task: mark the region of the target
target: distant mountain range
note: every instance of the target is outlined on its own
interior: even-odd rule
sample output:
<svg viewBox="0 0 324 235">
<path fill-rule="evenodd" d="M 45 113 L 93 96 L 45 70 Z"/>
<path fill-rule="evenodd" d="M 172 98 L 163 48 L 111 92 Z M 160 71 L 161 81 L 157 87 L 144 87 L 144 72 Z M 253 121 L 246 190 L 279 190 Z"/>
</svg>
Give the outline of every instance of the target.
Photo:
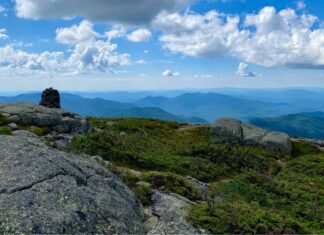
<svg viewBox="0 0 324 235">
<path fill-rule="evenodd" d="M 230 117 L 245 120 L 251 117 L 258 116 L 256 117 L 272 116 L 276 116 L 290 113 L 294 109 L 291 105 L 283 103 L 273 103 L 254 100 L 240 98 L 214 93 L 187 93 L 173 98 L 161 97 L 155 97 L 149 96 L 134 103 L 136 106 L 145 107 L 158 107 L 177 115 L 194 116 L 199 117 L 211 122 L 223 117 Z"/>
<path fill-rule="evenodd" d="M 288 135 L 308 138 L 319 139 L 324 139 L 324 112 L 312 112 L 310 113 L 303 113 L 293 114 L 272 118 L 254 118 L 249 121 L 251 124 L 267 129 L 284 132 L 290 134 Z"/>
<path fill-rule="evenodd" d="M 156 107 L 138 107 L 132 104 L 106 100 L 98 98 L 90 99 L 75 95 L 65 93 L 61 93 L 61 106 L 65 109 L 77 113 L 81 115 L 89 116 L 102 117 L 132 117 L 153 118 L 180 122 L 203 123 L 207 123 L 207 121 L 200 118 L 192 117 L 187 117 L 180 115 L 175 115 L 167 112 L 160 108 Z M 24 94 L 16 96 L 8 97 L 0 97 L 0 102 L 31 102 L 37 104 L 39 103 L 41 94 L 39 93 L 32 93 L 30 94 Z"/>
<path fill-rule="evenodd" d="M 204 91 L 200 92 L 179 90 L 169 91 L 154 91 L 132 92 L 98 92 L 88 93 L 84 92 L 74 93 L 61 93 L 62 108 L 87 116 L 108 117 L 140 117 L 161 119 L 181 122 L 204 123 L 211 123 L 220 118 L 229 117 L 247 121 L 255 117 L 262 118 L 274 118 L 280 116 L 298 113 L 307 116 L 306 112 L 311 114 L 311 117 L 317 117 L 315 111 L 319 111 L 317 115 L 324 111 L 324 89 L 318 89 L 304 90 L 302 89 L 220 89 L 209 92 Z M 0 102 L 30 101 L 28 102 L 38 103 L 40 99 L 40 93 L 30 93 L 10 97 L 4 96 L 0 97 Z"/>
</svg>

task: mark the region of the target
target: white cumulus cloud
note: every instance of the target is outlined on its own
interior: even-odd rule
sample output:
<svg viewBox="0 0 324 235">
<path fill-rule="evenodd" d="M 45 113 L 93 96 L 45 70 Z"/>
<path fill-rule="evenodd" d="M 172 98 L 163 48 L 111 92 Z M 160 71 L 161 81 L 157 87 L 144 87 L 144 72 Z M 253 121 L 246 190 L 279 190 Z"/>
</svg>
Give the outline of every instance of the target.
<svg viewBox="0 0 324 235">
<path fill-rule="evenodd" d="M 146 42 L 150 41 L 151 37 L 152 37 L 152 33 L 148 30 L 143 28 L 141 28 L 134 31 L 127 35 L 127 39 L 130 41 L 135 42 Z"/>
<path fill-rule="evenodd" d="M 306 8 L 306 5 L 304 1 L 302 0 L 298 1 L 297 0 L 296 5 L 298 10 L 302 10 Z"/>
<path fill-rule="evenodd" d="M 7 30 L 4 28 L 0 28 L 0 40 L 3 39 L 8 39 L 9 38 L 7 34 Z"/>
<path fill-rule="evenodd" d="M 0 5 L 0 13 L 6 13 L 7 11 L 7 10 L 4 6 Z"/>
<path fill-rule="evenodd" d="M 123 37 L 125 36 L 127 31 L 125 27 L 121 25 L 114 25 L 111 30 L 106 32 L 105 35 L 108 39 L 110 42 L 113 39 Z"/>
<path fill-rule="evenodd" d="M 61 43 L 66 44 L 71 44 L 71 45 L 80 43 L 82 42 L 94 40 L 95 38 L 99 36 L 99 34 L 94 31 L 93 28 L 93 24 L 87 20 L 83 20 L 79 25 L 75 25 L 69 28 L 60 28 L 56 30 L 56 40 Z"/>
<path fill-rule="evenodd" d="M 83 21 L 78 25 L 74 25 L 68 28 L 61 28 L 56 30 L 56 39 L 59 43 L 70 45 L 69 52 L 65 56 L 65 52 L 50 52 L 46 51 L 41 53 L 33 53 L 27 52 L 22 49 L 27 44 L 17 43 L 10 43 L 0 48 L 0 68 L 5 69 L 12 70 L 15 72 L 19 71 L 22 74 L 27 74 L 31 71 L 41 71 L 50 73 L 55 72 L 61 74 L 68 73 L 73 74 L 80 73 L 103 72 L 108 72 L 112 70 L 111 66 L 123 66 L 131 63 L 129 54 L 125 53 L 121 54 L 117 52 L 118 45 L 101 39 L 103 36 L 93 30 L 93 25 L 88 21 Z M 0 38 L 7 38 L 6 32 L 4 29 L 0 29 Z"/>
<path fill-rule="evenodd" d="M 180 76 L 180 73 L 178 72 L 172 72 L 172 71 L 168 69 L 162 72 L 162 74 L 163 77 L 173 77 Z"/>
<path fill-rule="evenodd" d="M 187 56 L 210 58 L 225 56 L 233 56 L 246 62 L 260 65 L 268 67 L 279 66 L 287 66 L 299 68 L 324 68 L 324 29 L 321 27 L 314 27 L 316 23 L 320 23 L 318 18 L 309 14 L 297 14 L 293 9 L 285 9 L 278 12 L 274 7 L 265 7 L 255 14 L 249 14 L 243 18 L 236 16 L 222 14 L 215 11 L 211 11 L 205 14 L 190 13 L 162 13 L 154 20 L 153 25 L 156 29 L 161 30 L 163 33 L 160 39 L 164 47 L 174 53 L 180 53 Z"/>
<path fill-rule="evenodd" d="M 254 77 L 257 75 L 253 72 L 248 70 L 248 65 L 242 62 L 241 62 L 238 67 L 237 71 L 236 72 L 237 75 L 243 77 Z"/>
</svg>

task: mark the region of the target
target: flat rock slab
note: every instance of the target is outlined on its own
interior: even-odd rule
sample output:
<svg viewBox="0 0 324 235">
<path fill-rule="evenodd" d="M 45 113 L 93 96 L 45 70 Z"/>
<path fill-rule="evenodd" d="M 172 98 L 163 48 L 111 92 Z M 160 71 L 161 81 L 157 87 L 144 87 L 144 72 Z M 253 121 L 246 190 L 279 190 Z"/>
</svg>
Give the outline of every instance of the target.
<svg viewBox="0 0 324 235">
<path fill-rule="evenodd" d="M 50 148 L 35 138 L 12 136 L 0 136 L 0 234 L 6 233 L 69 234 L 145 234 L 144 226 L 142 220 L 141 206 L 130 190 L 116 177 L 94 161 L 88 160 Z"/>
</svg>

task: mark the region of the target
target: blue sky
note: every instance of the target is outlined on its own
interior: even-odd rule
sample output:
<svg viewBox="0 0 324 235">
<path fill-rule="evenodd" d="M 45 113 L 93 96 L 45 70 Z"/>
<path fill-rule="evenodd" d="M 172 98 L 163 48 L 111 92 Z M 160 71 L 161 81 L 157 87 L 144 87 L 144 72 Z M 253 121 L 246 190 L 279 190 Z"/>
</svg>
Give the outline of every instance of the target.
<svg viewBox="0 0 324 235">
<path fill-rule="evenodd" d="M 91 0 L 1 0 L 0 8 L 0 91 L 21 91 L 40 90 L 51 85 L 62 90 L 142 90 L 228 87 L 270 87 L 324 87 L 324 4 L 315 0 L 176 0 Z"/>
</svg>

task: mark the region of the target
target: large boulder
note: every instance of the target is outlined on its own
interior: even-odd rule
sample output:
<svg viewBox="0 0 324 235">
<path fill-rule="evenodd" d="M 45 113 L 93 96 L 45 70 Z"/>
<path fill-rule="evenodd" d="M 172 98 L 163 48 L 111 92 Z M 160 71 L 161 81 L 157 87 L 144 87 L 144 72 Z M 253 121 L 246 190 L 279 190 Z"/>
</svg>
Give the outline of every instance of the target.
<svg viewBox="0 0 324 235">
<path fill-rule="evenodd" d="M 80 132 L 80 134 L 84 134 L 88 131 L 90 127 L 87 120 L 73 113 L 63 110 L 64 109 L 48 108 L 43 106 L 37 105 L 30 103 L 26 103 L 22 102 L 20 103 L 6 103 L 0 104 L 0 113 L 9 119 L 13 120 L 14 122 L 41 127 L 45 126 L 50 127 L 61 133 Z"/>
<path fill-rule="evenodd" d="M 211 127 L 211 138 L 213 143 L 218 143 L 239 144 L 251 146 L 255 146 L 262 147 L 276 151 L 279 151 L 285 154 L 291 154 L 291 140 L 289 136 L 284 133 L 268 131 L 258 127 L 233 119 L 220 119 L 214 123 Z"/>
<path fill-rule="evenodd" d="M 0 233 L 53 234 L 139 234 L 145 233 L 140 203 L 136 199 L 131 191 L 115 176 L 92 160 L 86 160 L 48 147 L 36 138 L 9 136 L 0 136 Z"/>
<path fill-rule="evenodd" d="M 238 120 L 227 118 L 229 119 L 221 119 L 214 123 L 214 124 L 211 129 L 212 142 L 216 143 L 224 143 L 241 144 L 242 142 L 242 131 L 241 122 Z"/>
</svg>

